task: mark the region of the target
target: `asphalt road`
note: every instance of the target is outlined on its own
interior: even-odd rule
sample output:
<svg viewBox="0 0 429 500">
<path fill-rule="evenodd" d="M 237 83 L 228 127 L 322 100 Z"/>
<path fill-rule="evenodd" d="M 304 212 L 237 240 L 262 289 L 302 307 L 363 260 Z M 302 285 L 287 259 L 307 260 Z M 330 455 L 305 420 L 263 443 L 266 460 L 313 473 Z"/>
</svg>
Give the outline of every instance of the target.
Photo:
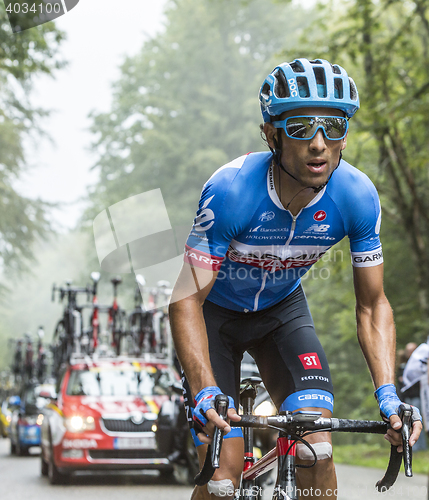
<svg viewBox="0 0 429 500">
<path fill-rule="evenodd" d="M 192 487 L 178 484 L 163 484 L 156 473 L 129 472 L 101 474 L 83 474 L 72 477 L 66 486 L 51 486 L 46 478 L 40 476 L 40 460 L 37 447 L 32 450 L 31 457 L 12 457 L 9 452 L 9 440 L 0 438 L 0 500 L 20 500 L 26 498 L 33 500 L 48 500 L 52 498 L 59 500 L 124 500 L 124 498 L 139 498 L 143 500 L 190 500 Z M 427 477 L 423 475 L 416 475 L 412 478 L 405 478 L 402 472 L 394 488 L 382 494 L 375 491 L 374 486 L 376 482 L 382 476 L 383 471 L 360 467 L 337 465 L 339 492 L 338 500 L 367 500 L 400 499 L 427 500 Z M 272 492 L 268 487 L 263 500 L 270 500 Z"/>
</svg>

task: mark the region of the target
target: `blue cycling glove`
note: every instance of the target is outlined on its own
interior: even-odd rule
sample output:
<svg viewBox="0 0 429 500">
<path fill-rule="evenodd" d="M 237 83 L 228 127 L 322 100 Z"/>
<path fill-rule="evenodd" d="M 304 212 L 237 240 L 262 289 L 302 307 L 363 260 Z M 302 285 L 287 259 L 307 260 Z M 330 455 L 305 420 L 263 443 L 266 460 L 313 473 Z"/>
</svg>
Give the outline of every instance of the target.
<svg viewBox="0 0 429 500">
<path fill-rule="evenodd" d="M 398 398 L 394 384 L 384 384 L 377 389 L 374 394 L 376 398 L 379 405 L 380 411 L 383 417 L 389 418 L 393 415 L 398 414 L 398 408 L 402 403 L 400 399 Z M 419 411 L 417 407 L 412 406 L 413 410 L 412 419 L 412 423 L 418 420 L 423 421 Z"/>
<path fill-rule="evenodd" d="M 206 412 L 210 409 L 214 409 L 214 404 L 216 395 L 223 394 L 219 387 L 215 386 L 210 386 L 201 390 L 196 396 L 194 401 L 195 407 L 193 410 L 193 419 L 196 423 L 202 427 L 203 427 L 207 424 Z M 229 408 L 235 409 L 234 400 L 228 395 L 229 403 Z"/>
<path fill-rule="evenodd" d="M 398 414 L 398 409 L 402 401 L 398 398 L 394 384 L 384 384 L 377 389 L 374 394 L 379 405 L 380 411 L 383 417 L 389 418 L 393 415 Z"/>
</svg>

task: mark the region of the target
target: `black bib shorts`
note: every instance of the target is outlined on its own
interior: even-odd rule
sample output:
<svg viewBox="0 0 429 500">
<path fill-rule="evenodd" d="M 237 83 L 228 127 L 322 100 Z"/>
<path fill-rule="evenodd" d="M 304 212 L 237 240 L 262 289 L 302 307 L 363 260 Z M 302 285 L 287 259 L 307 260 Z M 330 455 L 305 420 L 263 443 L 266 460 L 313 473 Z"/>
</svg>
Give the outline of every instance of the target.
<svg viewBox="0 0 429 500">
<path fill-rule="evenodd" d="M 327 359 L 316 333 L 305 295 L 300 284 L 291 294 L 279 303 L 269 308 L 254 312 L 240 312 L 227 309 L 206 300 L 203 309 L 209 344 L 210 358 L 217 384 L 224 394 L 231 395 L 238 409 L 240 381 L 240 365 L 245 350 L 254 358 L 265 386 L 278 410 L 294 410 L 306 407 L 333 408 L 333 387 Z M 194 403 L 186 378 L 182 377 L 188 422 L 192 424 L 192 410 Z"/>
</svg>

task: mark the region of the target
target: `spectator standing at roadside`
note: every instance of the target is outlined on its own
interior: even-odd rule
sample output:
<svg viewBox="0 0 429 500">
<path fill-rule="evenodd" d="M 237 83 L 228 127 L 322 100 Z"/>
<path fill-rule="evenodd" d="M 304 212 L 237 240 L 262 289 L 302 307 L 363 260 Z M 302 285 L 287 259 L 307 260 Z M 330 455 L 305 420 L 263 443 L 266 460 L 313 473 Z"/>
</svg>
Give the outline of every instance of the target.
<svg viewBox="0 0 429 500">
<path fill-rule="evenodd" d="M 413 351 L 417 348 L 417 344 L 413 342 L 410 342 L 406 344 L 405 348 L 397 351 L 397 380 L 398 390 L 401 390 L 404 385 L 403 378 L 403 373 L 406 365 Z"/>
<path fill-rule="evenodd" d="M 428 376 L 428 364 L 429 346 L 427 342 L 422 343 L 417 347 L 417 343 L 411 342 L 405 346 L 405 355 L 409 354 L 409 357 L 404 368 L 402 376 L 402 385 L 401 392 L 403 395 L 403 402 L 419 407 L 421 407 L 420 386 L 421 379 Z M 425 434 L 421 433 L 413 448 L 414 451 L 426 450 L 427 446 Z"/>
</svg>

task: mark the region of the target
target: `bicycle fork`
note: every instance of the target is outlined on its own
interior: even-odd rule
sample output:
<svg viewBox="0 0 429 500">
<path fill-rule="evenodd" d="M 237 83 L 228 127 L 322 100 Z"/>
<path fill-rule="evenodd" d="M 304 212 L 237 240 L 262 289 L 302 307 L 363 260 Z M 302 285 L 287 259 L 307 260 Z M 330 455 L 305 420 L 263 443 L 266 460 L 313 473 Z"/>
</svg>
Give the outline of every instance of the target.
<svg viewBox="0 0 429 500">
<path fill-rule="evenodd" d="M 281 434 L 277 440 L 277 445 L 276 445 L 278 461 L 278 473 L 277 480 L 273 495 L 273 500 L 298 500 L 296 488 L 295 462 L 296 456 L 296 444 L 286 436 Z"/>
</svg>

